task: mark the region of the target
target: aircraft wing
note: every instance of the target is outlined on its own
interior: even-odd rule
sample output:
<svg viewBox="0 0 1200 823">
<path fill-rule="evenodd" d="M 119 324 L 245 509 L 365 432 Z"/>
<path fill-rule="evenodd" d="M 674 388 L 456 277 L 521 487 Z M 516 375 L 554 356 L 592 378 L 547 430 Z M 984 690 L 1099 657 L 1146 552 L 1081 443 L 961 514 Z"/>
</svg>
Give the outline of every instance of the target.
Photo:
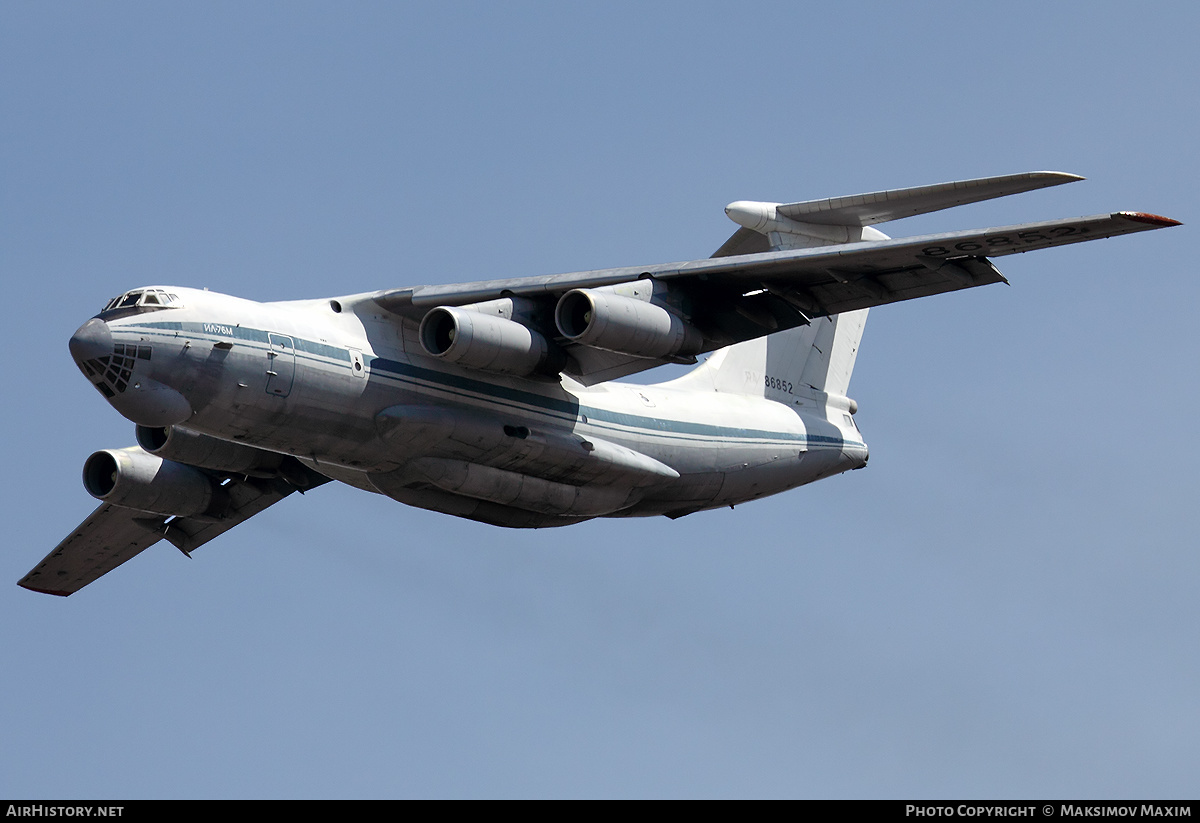
<svg viewBox="0 0 1200 823">
<path fill-rule="evenodd" d="M 924 267 L 921 258 L 955 259 L 1001 256 L 1178 225 L 1178 221 L 1146 213 L 1120 212 L 1111 214 L 858 243 L 636 267 L 626 267 L 565 274 L 482 281 L 451 285 L 422 286 L 377 293 L 371 297 L 385 308 L 405 314 L 411 306 L 419 317 L 426 308 L 441 305 L 460 305 L 507 296 L 543 297 L 561 294 L 571 289 L 612 285 L 648 276 L 687 286 L 685 281 L 750 283 L 760 279 L 798 288 L 826 285 L 837 280 L 823 275 L 830 268 L 859 276 L 880 275 Z"/>
<path fill-rule="evenodd" d="M 230 480 L 223 488 L 229 493 L 231 505 L 225 517 L 215 520 L 196 517 L 171 518 L 104 503 L 98 507 L 77 529 L 51 552 L 18 583 L 22 587 L 42 593 L 67 596 L 99 578 L 162 539 L 166 539 L 186 554 L 291 494 L 297 488 L 280 479 L 239 478 Z M 310 488 L 329 481 L 314 475 Z"/>
<path fill-rule="evenodd" d="M 550 304 L 571 289 L 603 287 L 647 278 L 663 281 L 686 298 L 681 303 L 689 308 L 685 318 L 705 335 L 704 352 L 809 322 L 814 318 L 992 283 L 1006 282 L 989 258 L 997 257 L 1178 225 L 1178 221 L 1142 212 L 1118 212 L 1107 214 L 879 241 L 868 241 L 794 250 L 724 256 L 684 262 L 446 285 L 415 287 L 374 293 L 367 297 L 390 312 L 418 321 L 431 307 L 464 305 L 506 297 L 525 297 Z M 571 356 L 565 372 L 587 384 L 647 369 L 670 361 L 626 356 L 574 346 L 559 336 L 557 340 Z"/>
</svg>

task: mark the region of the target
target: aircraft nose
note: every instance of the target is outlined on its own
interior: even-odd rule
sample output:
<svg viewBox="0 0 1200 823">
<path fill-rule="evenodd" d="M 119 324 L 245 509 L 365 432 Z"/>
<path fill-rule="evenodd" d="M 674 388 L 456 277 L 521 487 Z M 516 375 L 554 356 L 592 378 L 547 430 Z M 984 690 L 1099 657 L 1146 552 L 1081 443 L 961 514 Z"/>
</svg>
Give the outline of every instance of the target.
<svg viewBox="0 0 1200 823">
<path fill-rule="evenodd" d="M 76 331 L 69 341 L 69 348 L 72 356 L 78 364 L 89 360 L 112 354 L 114 348 L 112 335 L 106 322 L 97 318 L 89 320 Z"/>
</svg>

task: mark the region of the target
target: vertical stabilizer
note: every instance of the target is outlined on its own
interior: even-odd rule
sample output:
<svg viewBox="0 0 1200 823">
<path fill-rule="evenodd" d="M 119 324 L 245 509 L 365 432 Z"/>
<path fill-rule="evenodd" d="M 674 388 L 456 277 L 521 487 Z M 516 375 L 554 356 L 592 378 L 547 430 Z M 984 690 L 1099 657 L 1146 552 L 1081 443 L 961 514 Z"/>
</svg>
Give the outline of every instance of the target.
<svg viewBox="0 0 1200 823">
<path fill-rule="evenodd" d="M 829 394 L 846 395 L 866 322 L 868 309 L 828 317 L 813 324 L 820 328 L 806 359 L 801 380 L 804 384 Z"/>
<path fill-rule="evenodd" d="M 781 400 L 781 394 L 846 396 L 868 312 L 864 309 L 820 318 L 806 325 L 741 343 L 715 352 L 703 365 L 674 384 L 723 392 Z M 885 240 L 889 237 L 867 224 L 899 215 L 898 206 L 887 199 L 923 197 L 913 213 L 973 200 L 957 190 L 958 184 L 945 184 L 940 187 L 882 192 L 843 199 L 836 201 L 784 204 L 740 200 L 725 207 L 727 216 L 742 227 L 714 256 L 720 256 Z M 1007 186 L 1030 185 L 1026 180 L 999 179 L 967 182 L 992 185 L 983 193 L 972 193 L 974 199 L 999 196 L 1001 182 Z"/>
</svg>

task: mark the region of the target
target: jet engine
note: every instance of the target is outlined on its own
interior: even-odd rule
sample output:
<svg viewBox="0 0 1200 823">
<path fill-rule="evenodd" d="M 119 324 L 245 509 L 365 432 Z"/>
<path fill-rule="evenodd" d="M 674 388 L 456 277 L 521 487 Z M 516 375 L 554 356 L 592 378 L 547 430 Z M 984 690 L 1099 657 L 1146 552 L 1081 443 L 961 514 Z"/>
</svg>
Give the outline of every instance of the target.
<svg viewBox="0 0 1200 823">
<path fill-rule="evenodd" d="M 198 469 L 150 454 L 138 446 L 124 449 L 102 450 L 91 455 L 85 463 L 83 471 L 84 486 L 91 495 L 109 504 L 158 514 L 185 517 L 201 515 L 218 516 L 227 502 L 227 496 L 223 489 L 215 485 L 210 477 Z"/>
<path fill-rule="evenodd" d="M 695 355 L 702 348 L 703 339 L 701 334 L 677 315 L 648 300 L 625 296 L 603 289 L 576 289 L 566 293 L 558 302 L 555 313 L 555 321 L 558 329 L 565 337 L 578 344 L 639 357 L 654 358 Z"/>
<path fill-rule="evenodd" d="M 555 351 L 543 335 L 522 324 L 506 318 L 464 308 L 442 306 L 430 310 L 423 319 L 418 333 L 423 348 L 431 356 L 466 367 L 505 374 L 527 376 L 545 368 L 553 358 Z"/>
<path fill-rule="evenodd" d="M 271 477 L 277 474 L 285 456 L 242 444 L 225 441 L 175 426 L 163 427 L 151 427 L 138 425 L 136 429 L 136 440 L 145 451 L 160 458 L 209 469 L 250 476 Z"/>
</svg>

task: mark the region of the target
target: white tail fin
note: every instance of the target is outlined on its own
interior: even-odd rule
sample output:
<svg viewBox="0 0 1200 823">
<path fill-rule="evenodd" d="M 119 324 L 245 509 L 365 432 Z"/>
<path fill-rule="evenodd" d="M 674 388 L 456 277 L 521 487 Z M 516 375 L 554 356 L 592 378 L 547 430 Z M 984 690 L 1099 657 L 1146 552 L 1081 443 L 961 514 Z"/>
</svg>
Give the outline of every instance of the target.
<svg viewBox="0 0 1200 823">
<path fill-rule="evenodd" d="M 702 388 L 725 393 L 780 399 L 781 395 L 813 396 L 817 393 L 846 396 L 868 313 L 866 309 L 817 319 L 810 324 L 717 350 L 705 363 L 671 384 L 683 388 Z"/>
</svg>

